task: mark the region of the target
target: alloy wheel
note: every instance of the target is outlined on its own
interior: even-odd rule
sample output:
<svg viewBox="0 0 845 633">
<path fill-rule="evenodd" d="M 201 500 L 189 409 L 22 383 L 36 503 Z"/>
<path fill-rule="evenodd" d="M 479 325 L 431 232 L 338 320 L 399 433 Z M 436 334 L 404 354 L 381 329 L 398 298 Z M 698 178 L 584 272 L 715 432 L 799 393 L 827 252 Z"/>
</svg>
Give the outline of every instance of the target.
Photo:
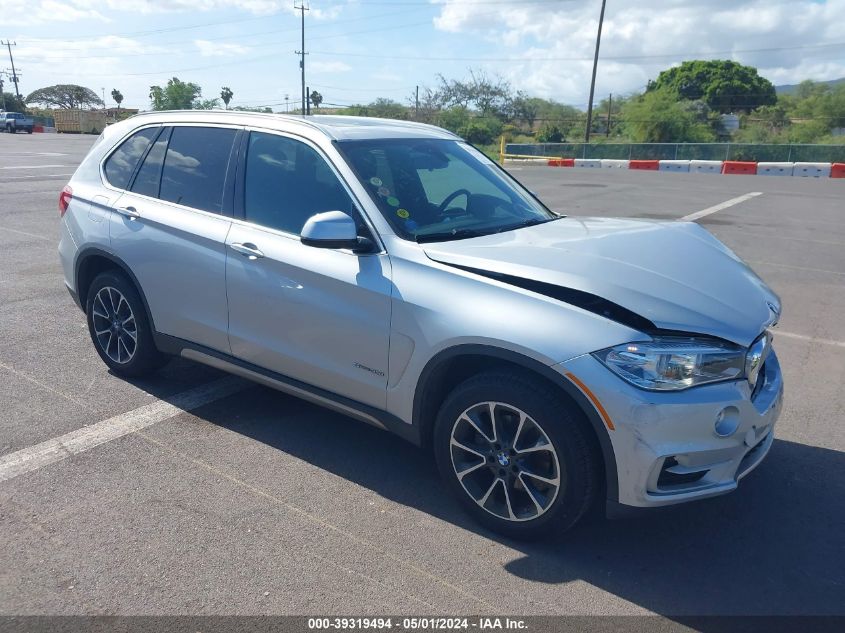
<svg viewBox="0 0 845 633">
<path fill-rule="evenodd" d="M 548 435 L 539 424 L 522 410 L 506 403 L 488 401 L 476 404 L 465 410 L 453 424 L 450 443 L 451 459 L 455 474 L 463 489 L 481 508 L 499 518 L 511 521 L 526 521 L 535 519 L 544 514 L 553 504 L 561 488 L 562 476 L 557 452 Z"/>
<path fill-rule="evenodd" d="M 118 364 L 126 364 L 134 358 L 137 347 L 138 331 L 134 314 L 129 303 L 121 292 L 113 287 L 107 286 L 100 289 L 94 298 L 92 310 L 93 329 L 98 343 L 105 354 L 114 362 Z"/>
</svg>

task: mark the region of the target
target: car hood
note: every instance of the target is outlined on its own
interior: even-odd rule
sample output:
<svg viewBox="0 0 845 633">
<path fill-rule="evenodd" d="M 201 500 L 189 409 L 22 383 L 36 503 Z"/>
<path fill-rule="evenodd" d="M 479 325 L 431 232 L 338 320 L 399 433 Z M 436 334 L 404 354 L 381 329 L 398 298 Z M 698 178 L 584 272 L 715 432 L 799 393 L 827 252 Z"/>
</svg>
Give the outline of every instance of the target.
<svg viewBox="0 0 845 633">
<path fill-rule="evenodd" d="M 555 287 L 569 290 L 579 297 L 594 295 L 647 319 L 659 329 L 710 335 L 747 346 L 779 317 L 780 299 L 749 267 L 710 233 L 695 223 L 665 222 L 607 218 L 582 218 L 566 217 L 549 223 L 470 239 L 424 244 L 425 253 L 431 260 L 512 281 L 531 290 Z M 521 280 L 540 283 L 524 285 Z"/>
</svg>

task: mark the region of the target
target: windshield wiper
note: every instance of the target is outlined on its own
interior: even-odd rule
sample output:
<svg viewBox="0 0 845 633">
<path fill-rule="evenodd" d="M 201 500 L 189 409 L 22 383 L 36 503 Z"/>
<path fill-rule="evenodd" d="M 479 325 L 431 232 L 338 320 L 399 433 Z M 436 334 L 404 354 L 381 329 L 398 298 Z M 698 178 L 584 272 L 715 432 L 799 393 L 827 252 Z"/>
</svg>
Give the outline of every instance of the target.
<svg viewBox="0 0 845 633">
<path fill-rule="evenodd" d="M 448 231 L 425 234 L 415 236 L 416 243 L 421 243 L 443 241 L 464 239 L 486 235 L 497 232 L 495 229 L 481 230 L 464 228 L 462 229 L 455 229 Z"/>
<path fill-rule="evenodd" d="M 502 228 L 501 231 L 506 231 L 538 225 L 557 220 L 562 218 L 566 216 L 559 216 L 552 218 L 533 218 L 527 219 L 519 223 Z"/>
<path fill-rule="evenodd" d="M 547 218 L 543 219 L 535 218 L 527 219 L 517 224 L 498 227 L 490 227 L 485 230 L 464 228 L 450 231 L 441 232 L 419 235 L 415 236 L 416 243 L 421 243 L 464 239 L 505 232 L 513 230 L 542 224 L 559 219 L 566 216 L 560 216 L 553 218 Z"/>
</svg>

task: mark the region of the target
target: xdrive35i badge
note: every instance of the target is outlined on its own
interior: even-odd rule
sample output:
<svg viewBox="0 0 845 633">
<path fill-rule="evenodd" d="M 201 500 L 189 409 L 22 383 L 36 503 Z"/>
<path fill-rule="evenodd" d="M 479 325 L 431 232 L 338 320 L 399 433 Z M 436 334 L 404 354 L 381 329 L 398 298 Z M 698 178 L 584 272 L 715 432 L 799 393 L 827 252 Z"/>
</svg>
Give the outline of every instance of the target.
<svg viewBox="0 0 845 633">
<path fill-rule="evenodd" d="M 354 365 L 355 367 L 372 373 L 382 377 L 385 376 L 385 372 L 375 369 L 369 367 L 355 361 Z"/>
</svg>

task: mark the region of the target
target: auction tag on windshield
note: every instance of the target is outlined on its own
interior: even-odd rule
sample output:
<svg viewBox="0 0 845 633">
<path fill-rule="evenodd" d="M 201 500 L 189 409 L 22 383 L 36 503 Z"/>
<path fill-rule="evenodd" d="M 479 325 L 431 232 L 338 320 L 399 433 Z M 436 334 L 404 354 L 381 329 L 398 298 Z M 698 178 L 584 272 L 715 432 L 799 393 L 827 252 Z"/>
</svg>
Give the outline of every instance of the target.
<svg viewBox="0 0 845 633">
<path fill-rule="evenodd" d="M 373 177 L 368 181 L 374 186 L 379 187 L 383 184 L 381 179 L 377 177 Z"/>
<path fill-rule="evenodd" d="M 410 217 L 410 215 L 409 211 L 403 208 L 401 208 L 396 211 L 397 216 L 403 219 L 406 219 Z"/>
</svg>

